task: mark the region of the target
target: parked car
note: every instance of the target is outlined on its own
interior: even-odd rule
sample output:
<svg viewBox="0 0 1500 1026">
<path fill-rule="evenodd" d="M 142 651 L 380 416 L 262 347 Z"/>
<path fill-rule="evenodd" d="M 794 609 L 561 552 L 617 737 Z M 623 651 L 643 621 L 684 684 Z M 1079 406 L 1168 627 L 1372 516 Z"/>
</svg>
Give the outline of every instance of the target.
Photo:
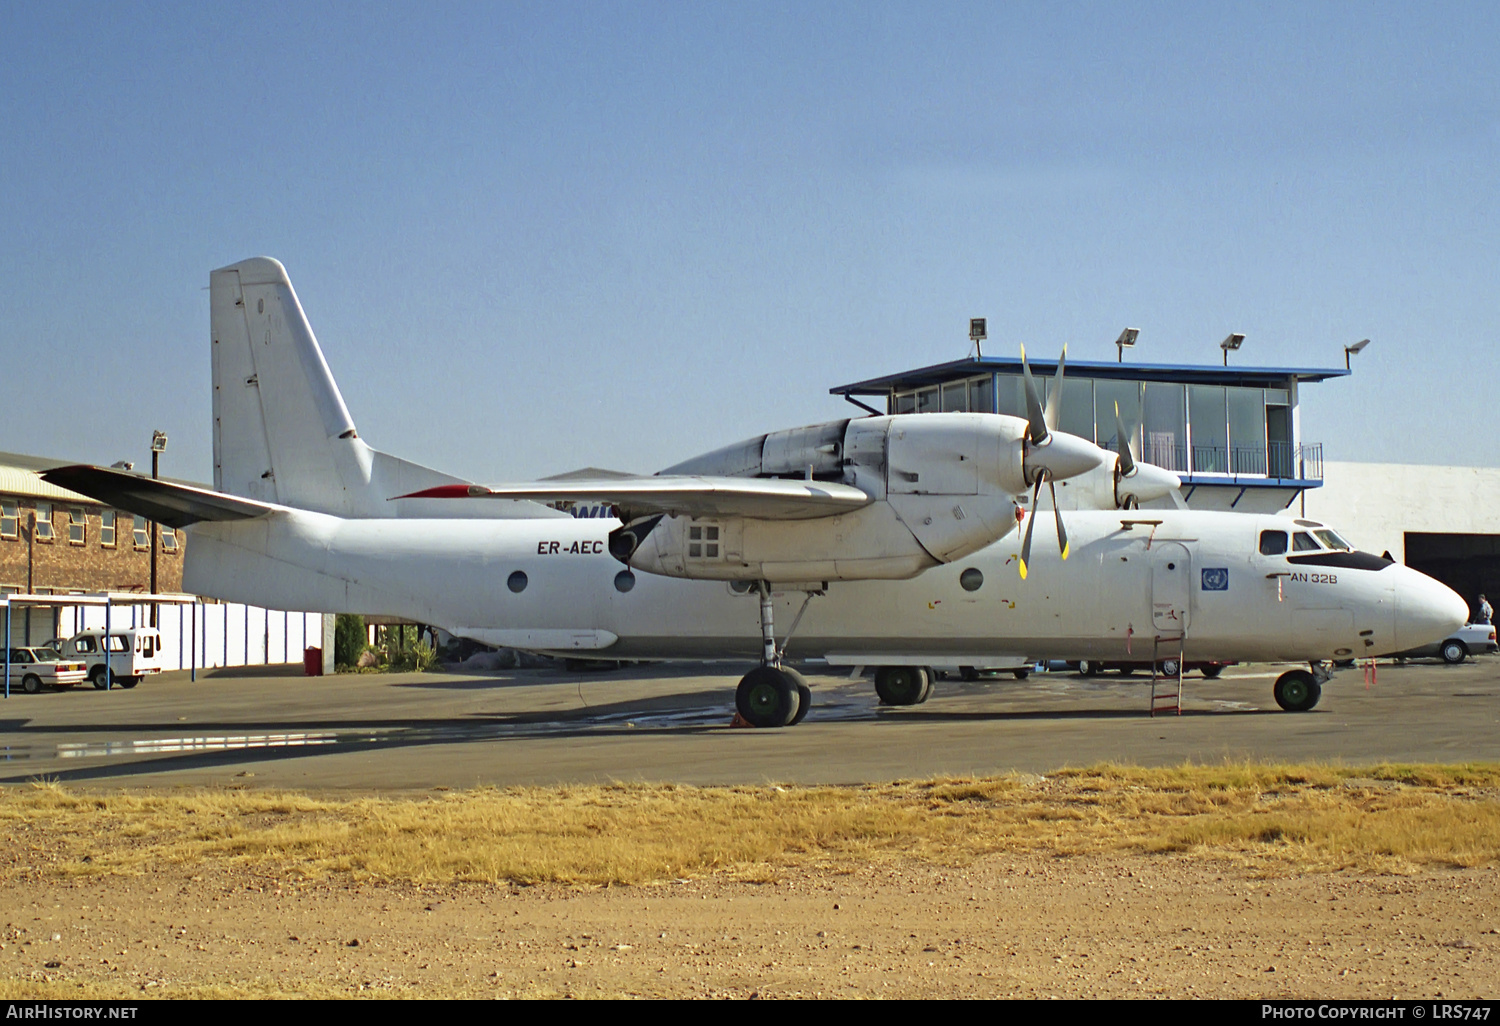
<svg viewBox="0 0 1500 1026">
<path fill-rule="evenodd" d="M 147 675 L 158 673 L 163 669 L 160 634 L 155 628 L 116 628 L 109 632 L 109 671 L 115 683 L 124 688 L 133 688 Z M 83 660 L 87 666 L 87 677 L 97 689 L 106 688 L 105 658 L 103 652 L 105 631 L 100 628 L 88 628 L 59 643 L 63 658 Z"/>
<path fill-rule="evenodd" d="M 1491 653 L 1500 650 L 1495 626 L 1487 624 L 1471 624 L 1460 628 L 1444 640 L 1395 654 L 1394 658 L 1399 659 L 1439 657 L 1445 662 L 1451 664 L 1461 663 L 1471 655 Z"/>
<path fill-rule="evenodd" d="M 86 667 L 82 661 L 64 661 L 56 648 L 45 647 L 14 647 L 9 649 L 10 672 L 12 681 L 19 681 L 21 690 L 33 694 L 38 693 L 44 688 L 67 688 L 86 680 Z"/>
<path fill-rule="evenodd" d="M 1085 660 L 1068 664 L 1084 677 L 1092 677 L 1108 671 L 1118 672 L 1122 676 L 1128 676 L 1136 672 L 1151 673 L 1151 661 Z M 1216 661 L 1200 661 L 1188 660 L 1182 669 L 1183 673 L 1198 672 L 1208 679 L 1218 678 L 1225 666 L 1234 665 L 1234 662 Z M 1156 665 L 1159 676 L 1177 676 L 1179 671 L 1177 658 L 1165 658 Z"/>
</svg>

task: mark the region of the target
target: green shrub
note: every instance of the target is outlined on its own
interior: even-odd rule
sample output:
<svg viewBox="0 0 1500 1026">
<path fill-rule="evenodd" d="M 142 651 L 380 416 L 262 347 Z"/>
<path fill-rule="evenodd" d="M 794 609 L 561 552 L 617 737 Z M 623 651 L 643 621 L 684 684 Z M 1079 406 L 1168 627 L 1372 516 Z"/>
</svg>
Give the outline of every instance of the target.
<svg viewBox="0 0 1500 1026">
<path fill-rule="evenodd" d="M 337 614 L 335 622 L 335 664 L 349 666 L 355 664 L 367 646 L 367 635 L 363 617 L 356 614 Z"/>
</svg>

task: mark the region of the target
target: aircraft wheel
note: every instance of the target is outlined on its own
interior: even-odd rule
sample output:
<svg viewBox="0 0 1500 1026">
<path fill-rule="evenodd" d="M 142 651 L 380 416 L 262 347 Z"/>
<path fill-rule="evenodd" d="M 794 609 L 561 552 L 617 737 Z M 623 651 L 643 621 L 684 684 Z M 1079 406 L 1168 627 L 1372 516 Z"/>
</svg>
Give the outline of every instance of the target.
<svg viewBox="0 0 1500 1026">
<path fill-rule="evenodd" d="M 1180 668 L 1180 662 L 1176 659 L 1165 659 L 1160 664 L 1160 672 L 1162 676 L 1169 677 L 1174 677 L 1178 676 Z"/>
<path fill-rule="evenodd" d="M 930 688 L 930 678 L 924 668 L 904 666 L 888 666 L 877 669 L 875 676 L 875 688 L 883 705 L 911 705 L 920 703 Z"/>
<path fill-rule="evenodd" d="M 1307 712 L 1316 706 L 1321 696 L 1321 687 L 1312 674 L 1306 671 L 1295 670 L 1285 673 L 1278 678 L 1274 686 L 1274 698 L 1283 710 L 1291 712 Z"/>
<path fill-rule="evenodd" d="M 102 665 L 94 668 L 90 673 L 89 678 L 94 687 L 101 690 L 105 689 L 107 685 L 105 667 Z"/>
<path fill-rule="evenodd" d="M 1222 673 L 1223 667 L 1219 665 L 1210 665 L 1202 667 L 1201 674 L 1208 679 L 1217 679 Z"/>
<path fill-rule="evenodd" d="M 977 682 L 980 677 L 978 670 L 972 666 L 964 666 L 960 668 L 960 677 L 965 682 Z"/>
<path fill-rule="evenodd" d="M 1462 663 L 1468 657 L 1468 651 L 1464 643 L 1455 639 L 1450 639 L 1443 644 L 1440 654 L 1444 662 L 1450 664 Z"/>
<path fill-rule="evenodd" d="M 27 674 L 22 681 L 22 689 L 25 693 L 32 694 L 40 693 L 42 689 L 42 683 L 39 677 L 33 674 Z"/>
<path fill-rule="evenodd" d="M 133 689 L 140 683 L 141 677 L 130 676 L 128 677 L 119 677 L 116 682 L 119 686 L 126 689 Z"/>
<path fill-rule="evenodd" d="M 736 697 L 737 710 L 744 719 L 756 727 L 779 727 L 788 725 L 799 710 L 799 694 L 792 679 L 782 671 L 770 666 L 759 666 L 745 675 L 738 686 Z"/>
<path fill-rule="evenodd" d="M 812 693 L 802 674 L 794 669 L 783 667 L 781 671 L 790 678 L 793 683 L 798 699 L 798 709 L 786 725 L 796 725 L 804 719 L 812 706 Z"/>
<path fill-rule="evenodd" d="M 1078 664 L 1077 672 L 1082 676 L 1087 677 L 1092 677 L 1098 674 L 1101 669 L 1097 661 L 1081 660 Z"/>
</svg>

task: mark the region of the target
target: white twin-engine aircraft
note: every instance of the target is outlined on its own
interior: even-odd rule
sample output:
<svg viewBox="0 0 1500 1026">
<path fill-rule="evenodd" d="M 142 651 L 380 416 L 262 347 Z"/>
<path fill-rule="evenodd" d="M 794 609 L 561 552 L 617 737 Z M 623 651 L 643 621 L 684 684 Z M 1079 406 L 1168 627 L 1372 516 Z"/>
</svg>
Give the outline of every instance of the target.
<svg viewBox="0 0 1500 1026">
<path fill-rule="evenodd" d="M 1353 550 L 1323 524 L 1271 516 L 1136 508 L 1177 491 L 1177 476 L 1057 430 L 1057 408 L 1044 408 L 1027 370 L 1028 418 L 981 414 L 874 416 L 768 434 L 704 455 L 649 477 L 590 471 L 521 485 L 479 486 L 373 450 L 361 440 L 281 263 L 257 257 L 211 273 L 215 491 L 89 466 L 57 468 L 47 480 L 188 532 L 183 587 L 198 594 L 292 610 L 377 614 L 437 625 L 480 642 L 554 654 L 600 658 L 759 658 L 737 689 L 737 710 L 757 727 L 798 723 L 811 704 L 807 683 L 784 660 L 809 658 L 876 667 L 876 689 L 886 703 L 910 704 L 927 698 L 933 667 L 1016 664 L 1030 655 L 1082 660 L 1151 659 L 1159 650 L 1190 659 L 1322 661 L 1401 651 L 1440 638 L 1465 620 L 1467 605 L 1444 585 L 1389 560 Z M 1310 709 L 1319 698 L 1322 675 L 1294 669 L 1276 681 L 1275 696 L 1284 709 Z M 1067 513 L 1039 511 L 1041 487 L 1067 478 L 1101 508 Z M 609 503 L 620 518 L 573 518 L 549 504 Z M 1059 543 L 1030 547 L 1037 520 Z M 793 618 L 779 641 L 774 626 Z"/>
</svg>

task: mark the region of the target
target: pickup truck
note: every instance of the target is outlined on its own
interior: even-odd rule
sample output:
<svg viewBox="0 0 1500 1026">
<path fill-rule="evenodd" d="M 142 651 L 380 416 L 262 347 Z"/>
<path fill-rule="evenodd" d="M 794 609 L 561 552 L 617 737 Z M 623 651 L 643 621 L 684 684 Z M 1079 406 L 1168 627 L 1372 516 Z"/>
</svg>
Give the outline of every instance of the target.
<svg viewBox="0 0 1500 1026">
<path fill-rule="evenodd" d="M 163 668 L 160 633 L 155 628 L 111 628 L 108 639 L 109 671 L 115 684 L 127 689 L 135 687 L 144 676 L 161 672 Z M 84 661 L 87 666 L 87 676 L 96 689 L 104 689 L 107 685 L 104 654 L 104 629 L 88 628 L 67 639 L 54 642 L 64 658 Z"/>
</svg>

